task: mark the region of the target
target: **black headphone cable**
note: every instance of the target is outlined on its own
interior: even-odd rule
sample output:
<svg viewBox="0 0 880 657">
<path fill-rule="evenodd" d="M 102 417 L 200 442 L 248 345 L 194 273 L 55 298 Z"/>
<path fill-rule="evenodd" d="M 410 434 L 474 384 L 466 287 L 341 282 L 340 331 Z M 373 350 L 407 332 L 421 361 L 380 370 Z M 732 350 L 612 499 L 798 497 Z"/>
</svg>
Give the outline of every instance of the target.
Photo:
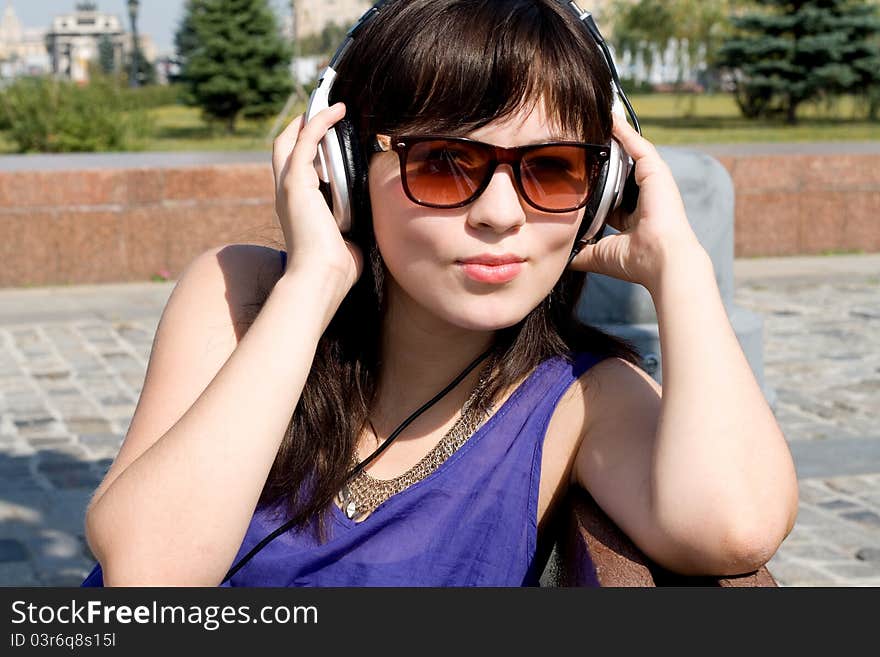
<svg viewBox="0 0 880 657">
<path fill-rule="evenodd" d="M 397 427 L 393 433 L 376 450 L 349 473 L 346 482 L 359 472 L 383 452 L 399 434 L 420 415 L 441 399 L 460 383 L 472 370 L 489 356 L 495 349 L 495 344 L 474 360 L 449 384 L 429 401 L 413 413 Z M 294 522 L 290 520 L 279 527 L 263 539 L 228 571 L 221 584 L 227 581 L 263 548 L 274 539 L 287 531 L 293 526 Z"/>
</svg>

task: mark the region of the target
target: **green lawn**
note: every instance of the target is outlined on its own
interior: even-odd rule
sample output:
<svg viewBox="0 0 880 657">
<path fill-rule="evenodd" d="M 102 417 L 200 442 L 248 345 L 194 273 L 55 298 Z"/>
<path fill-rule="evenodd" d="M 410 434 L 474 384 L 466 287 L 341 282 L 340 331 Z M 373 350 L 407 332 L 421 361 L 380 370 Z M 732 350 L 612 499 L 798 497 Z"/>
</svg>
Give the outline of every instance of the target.
<svg viewBox="0 0 880 657">
<path fill-rule="evenodd" d="M 850 99 L 844 99 L 831 109 L 804 105 L 801 111 L 801 124 L 791 127 L 780 121 L 751 121 L 743 118 L 730 95 L 689 96 L 665 94 L 633 95 L 631 101 L 641 121 L 644 134 L 655 143 L 668 145 L 706 143 L 845 141 L 880 140 L 880 123 L 871 123 L 859 118 L 858 110 Z M 198 110 L 179 106 L 171 106 L 152 111 L 158 130 L 147 146 L 148 150 L 269 150 L 272 146 L 264 140 L 273 122 L 240 122 L 236 136 L 226 136 L 220 131 L 211 132 L 200 118 Z M 294 109 L 293 115 L 304 112 L 304 105 Z"/>
<path fill-rule="evenodd" d="M 222 125 L 211 125 L 202 120 L 200 109 L 176 105 L 169 105 L 147 110 L 152 122 L 152 135 L 138 143 L 139 149 L 147 151 L 271 151 L 271 140 L 266 138 L 274 123 L 274 118 L 263 121 L 245 120 L 238 120 L 235 134 L 228 135 Z M 0 154 L 16 153 L 15 144 L 0 130 Z M 304 111 L 303 105 L 295 108 L 295 115 Z"/>
<path fill-rule="evenodd" d="M 724 94 L 696 96 L 652 94 L 633 96 L 630 100 L 640 119 L 645 136 L 658 144 L 699 144 L 762 142 L 861 141 L 880 140 L 880 123 L 871 123 L 861 118 L 864 114 L 849 97 L 830 107 L 806 105 L 799 109 L 800 124 L 793 126 L 786 125 L 783 121 L 747 120 L 741 116 L 732 96 Z"/>
<path fill-rule="evenodd" d="M 800 125 L 789 126 L 780 121 L 750 121 L 742 118 L 731 96 L 722 94 L 697 96 L 688 95 L 651 94 L 632 96 L 631 101 L 640 118 L 645 136 L 660 145 L 765 142 L 855 141 L 880 140 L 880 123 L 869 123 L 861 117 L 864 113 L 851 99 L 845 98 L 829 107 L 803 106 L 799 113 Z M 223 151 L 269 151 L 272 142 L 267 137 L 274 120 L 258 121 L 239 121 L 236 133 L 229 136 L 220 126 L 212 127 L 203 121 L 198 109 L 176 105 L 170 105 L 149 110 L 154 125 L 153 134 L 141 144 L 143 150 L 158 151 L 210 150 Z M 0 153 L 14 153 L 14 144 L 0 131 Z M 304 111 L 304 105 L 300 104 L 292 111 L 294 116 Z"/>
<path fill-rule="evenodd" d="M 203 121 L 199 109 L 177 105 L 173 105 L 150 110 L 149 113 L 154 123 L 153 137 L 143 144 L 144 149 L 150 151 L 198 151 L 202 150 L 225 151 L 258 151 L 271 149 L 271 142 L 265 139 L 274 121 L 250 121 L 240 120 L 237 125 L 235 134 L 228 135 L 222 126 L 212 126 Z"/>
</svg>

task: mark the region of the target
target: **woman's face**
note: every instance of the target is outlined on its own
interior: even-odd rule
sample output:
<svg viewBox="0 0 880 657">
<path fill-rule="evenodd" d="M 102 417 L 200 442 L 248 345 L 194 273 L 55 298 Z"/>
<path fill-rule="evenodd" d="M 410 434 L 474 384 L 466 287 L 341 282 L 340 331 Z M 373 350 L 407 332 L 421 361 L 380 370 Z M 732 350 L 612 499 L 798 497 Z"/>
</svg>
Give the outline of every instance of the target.
<svg viewBox="0 0 880 657">
<path fill-rule="evenodd" d="M 398 155 L 392 151 L 373 155 L 369 169 L 369 185 L 376 239 L 389 275 L 386 281 L 390 308 L 405 306 L 408 313 L 428 313 L 445 322 L 469 330 L 489 331 L 508 327 L 520 321 L 548 295 L 564 271 L 584 209 L 564 214 L 546 213 L 533 208 L 519 196 L 510 165 L 499 165 L 485 191 L 469 205 L 454 209 L 434 209 L 416 205 L 406 197 L 401 183 Z M 466 135 L 475 140 L 506 147 L 577 138 L 560 132 L 549 123 L 542 103 L 537 103 L 534 109 L 485 126 Z M 488 282 L 480 275 L 488 270 L 461 262 L 486 254 L 515 256 L 522 260 L 519 273 L 507 282 Z"/>
</svg>

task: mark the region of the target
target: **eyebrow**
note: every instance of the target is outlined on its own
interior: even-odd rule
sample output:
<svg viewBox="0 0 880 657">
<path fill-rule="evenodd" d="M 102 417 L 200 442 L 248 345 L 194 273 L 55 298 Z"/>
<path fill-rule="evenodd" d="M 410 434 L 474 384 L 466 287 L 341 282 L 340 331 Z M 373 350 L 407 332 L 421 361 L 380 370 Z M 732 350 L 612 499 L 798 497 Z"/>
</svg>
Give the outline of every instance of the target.
<svg viewBox="0 0 880 657">
<path fill-rule="evenodd" d="M 575 137 L 556 135 L 555 134 L 545 138 L 528 142 L 520 145 L 521 146 L 526 146 L 539 145 L 547 143 L 560 142 L 576 142 L 581 141 Z M 479 139 L 465 135 L 462 136 L 465 138 L 477 141 L 484 141 Z"/>
<path fill-rule="evenodd" d="M 544 140 L 534 142 L 530 142 L 532 143 L 537 144 L 550 142 L 565 141 L 579 141 L 576 137 L 565 136 L 559 135 L 552 135 Z"/>
</svg>

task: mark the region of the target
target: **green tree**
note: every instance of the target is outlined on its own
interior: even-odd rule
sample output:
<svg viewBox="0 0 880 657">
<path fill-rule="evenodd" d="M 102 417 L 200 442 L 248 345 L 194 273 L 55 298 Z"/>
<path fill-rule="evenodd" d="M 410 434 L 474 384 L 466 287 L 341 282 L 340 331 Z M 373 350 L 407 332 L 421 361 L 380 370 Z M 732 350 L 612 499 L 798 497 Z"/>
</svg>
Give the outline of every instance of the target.
<svg viewBox="0 0 880 657">
<path fill-rule="evenodd" d="M 180 78 L 186 87 L 189 100 L 201 108 L 206 117 L 224 122 L 229 133 L 234 132 L 236 119 L 240 116 L 264 117 L 273 115 L 281 107 L 294 87 L 289 67 L 292 55 L 290 46 L 282 39 L 276 17 L 267 0 L 188 0 L 175 40 L 182 68 Z"/>
<path fill-rule="evenodd" d="M 114 73 L 117 67 L 116 62 L 114 45 L 109 36 L 103 35 L 100 39 L 98 45 L 98 58 L 100 69 L 104 74 L 109 75 Z"/>
<path fill-rule="evenodd" d="M 319 34 L 310 35 L 299 40 L 299 55 L 332 55 L 335 50 L 343 40 L 352 25 L 344 25 L 336 23 L 328 23 Z"/>
<path fill-rule="evenodd" d="M 196 34 L 194 25 L 196 15 L 201 12 L 203 3 L 198 0 L 186 0 L 183 17 L 174 36 L 176 53 L 178 58 L 185 61 L 196 49 L 198 45 L 198 38 Z"/>
<path fill-rule="evenodd" d="M 880 82 L 880 19 L 876 3 L 863 0 L 755 0 L 750 10 L 731 19 L 738 32 L 726 41 L 722 49 L 722 62 L 734 73 L 736 101 L 744 115 L 751 118 L 782 116 L 791 124 L 796 123 L 798 107 L 808 101 L 826 100 L 849 92 L 867 98 L 871 104 L 871 112 L 876 119 Z"/>
<path fill-rule="evenodd" d="M 656 55 L 665 53 L 670 43 L 676 44 L 676 62 L 679 82 L 699 65 L 710 71 L 715 69 L 719 50 L 730 28 L 728 14 L 743 2 L 739 0 L 615 0 L 611 8 L 614 43 L 619 52 L 627 52 L 642 59 L 649 71 L 653 68 Z"/>
<path fill-rule="evenodd" d="M 127 75 L 131 76 L 131 65 L 132 57 L 137 57 L 136 72 L 139 86 L 147 86 L 156 84 L 157 76 L 155 65 L 147 59 L 140 48 L 133 53 L 129 54 L 125 67 L 125 71 Z"/>
</svg>

